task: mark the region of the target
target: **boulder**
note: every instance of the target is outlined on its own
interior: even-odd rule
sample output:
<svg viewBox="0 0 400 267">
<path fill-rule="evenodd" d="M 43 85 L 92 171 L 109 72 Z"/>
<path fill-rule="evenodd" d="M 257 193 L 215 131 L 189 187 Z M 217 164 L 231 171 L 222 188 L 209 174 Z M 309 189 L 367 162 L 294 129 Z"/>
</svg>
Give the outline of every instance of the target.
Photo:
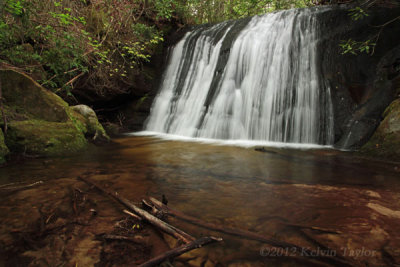
<svg viewBox="0 0 400 267">
<path fill-rule="evenodd" d="M 34 81 L 32 78 L 22 73 L 12 70 L 0 70 L 0 77 L 2 85 L 2 89 L 7 119 L 12 121 L 16 120 L 35 119 L 53 122 L 66 122 L 70 120 L 68 104 L 55 94 L 47 90 Z"/>
<path fill-rule="evenodd" d="M 115 123 L 107 122 L 103 124 L 105 130 L 108 135 L 112 137 L 116 137 L 119 136 L 122 131 L 122 127 Z"/>
<path fill-rule="evenodd" d="M 71 107 L 72 111 L 73 111 L 73 115 L 77 120 L 83 124 L 83 130 L 86 136 L 92 138 L 93 141 L 98 142 L 108 142 L 110 139 L 103 127 L 99 122 L 96 113 L 89 107 L 85 105 L 78 105 Z"/>
<path fill-rule="evenodd" d="M 81 150 L 86 147 L 87 142 L 83 133 L 72 121 L 66 122 L 52 122 L 41 120 L 33 120 L 16 121 L 10 122 L 8 132 L 6 138 L 6 143 L 12 152 L 33 154 L 38 155 L 53 156 L 60 155 Z"/>
<path fill-rule="evenodd" d="M 0 164 L 1 164 L 5 162 L 5 158 L 4 158 L 9 152 L 8 148 L 5 144 L 4 135 L 3 136 L 3 132 L 0 128 Z"/>
<path fill-rule="evenodd" d="M 73 109 L 57 95 L 45 89 L 28 76 L 15 70 L 6 69 L 8 70 L 0 70 L 0 76 L 2 87 L 4 110 L 8 123 L 8 131 L 5 137 L 5 143 L 12 153 L 23 153 L 48 156 L 61 155 L 70 152 L 76 152 L 86 147 L 87 143 L 85 136 L 91 134 L 103 137 L 108 139 L 96 116 L 91 109 L 90 115 L 85 117 Z M 4 123 L 1 118 L 0 126 Z"/>
<path fill-rule="evenodd" d="M 400 99 L 395 99 L 397 100 L 393 101 L 383 114 L 384 119 L 382 121 L 372 137 L 367 143 L 367 144 L 362 147 L 361 152 L 368 155 L 375 156 L 397 160 L 400 160 Z"/>
</svg>

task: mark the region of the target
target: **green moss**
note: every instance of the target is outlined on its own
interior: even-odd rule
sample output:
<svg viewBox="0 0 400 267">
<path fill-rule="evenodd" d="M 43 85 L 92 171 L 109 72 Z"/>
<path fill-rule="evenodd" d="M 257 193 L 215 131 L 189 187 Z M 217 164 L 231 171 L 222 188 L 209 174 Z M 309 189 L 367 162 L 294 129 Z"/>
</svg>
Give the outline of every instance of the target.
<svg viewBox="0 0 400 267">
<path fill-rule="evenodd" d="M 105 123 L 104 126 L 104 128 L 106 132 L 109 136 L 118 136 L 121 130 L 121 128 L 118 124 L 110 123 Z"/>
<path fill-rule="evenodd" d="M 383 117 L 387 117 L 390 113 L 397 110 L 399 113 L 400 111 L 400 99 L 397 99 L 391 103 L 385 110 L 383 114 Z"/>
<path fill-rule="evenodd" d="M 71 116 L 73 121 L 79 126 L 76 126 L 84 132 L 86 136 L 90 137 L 93 141 L 108 142 L 110 139 L 103 127 L 98 120 L 96 113 L 92 109 L 85 105 L 78 105 L 71 108 L 69 113 Z"/>
<path fill-rule="evenodd" d="M 74 123 L 70 122 L 65 123 L 42 121 L 44 120 L 25 120 L 27 121 L 12 122 L 10 123 L 6 141 L 7 146 L 13 151 L 22 153 L 35 154 L 50 156 L 65 154 L 67 152 L 76 152 L 86 147 L 87 142 L 82 132 L 76 128 Z"/>
<path fill-rule="evenodd" d="M 99 122 L 97 119 L 90 118 L 89 120 L 88 118 L 87 128 L 88 126 L 88 133 L 92 135 L 94 139 L 101 139 L 104 141 L 109 141 L 110 138 L 109 137 L 103 127 Z"/>
<path fill-rule="evenodd" d="M 2 81 L 3 96 L 5 100 L 5 105 L 9 107 L 9 112 L 23 116 L 54 122 L 64 122 L 68 121 L 68 115 L 66 111 L 68 104 L 59 97 L 58 96 L 42 87 L 31 78 L 25 74 L 17 72 L 13 70 L 0 70 L 0 78 Z"/>
<path fill-rule="evenodd" d="M 362 153 L 373 156 L 377 156 L 396 160 L 400 160 L 400 99 L 396 99 L 398 100 L 393 101 L 389 107 L 385 111 L 383 120 L 374 134 L 367 144 L 361 149 Z"/>
<path fill-rule="evenodd" d="M 70 108 L 66 102 L 53 93 L 43 88 L 29 77 L 24 74 L 11 70 L 0 70 L 0 75 L 4 98 L 4 108 L 8 123 L 9 130 L 5 139 L 8 148 L 14 153 L 24 153 L 50 156 L 79 151 L 85 147 L 87 143 L 85 136 L 89 131 L 85 118 L 81 115 Z M 0 125 L 4 123 L 1 118 Z"/>
<path fill-rule="evenodd" d="M 68 112 L 67 112 L 70 119 L 72 121 L 79 131 L 86 135 L 88 132 L 88 130 L 86 124 L 86 120 L 82 115 L 70 108 L 68 108 Z"/>
<path fill-rule="evenodd" d="M 0 128 L 0 164 L 4 163 L 5 161 L 5 157 L 9 152 L 8 148 L 5 143 L 3 132 Z"/>
</svg>

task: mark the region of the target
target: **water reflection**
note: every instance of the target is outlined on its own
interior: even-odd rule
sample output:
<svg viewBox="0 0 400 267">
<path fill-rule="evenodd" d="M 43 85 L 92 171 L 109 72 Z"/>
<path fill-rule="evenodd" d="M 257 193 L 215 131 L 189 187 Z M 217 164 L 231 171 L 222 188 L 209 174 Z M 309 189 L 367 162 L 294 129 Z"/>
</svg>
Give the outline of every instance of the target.
<svg viewBox="0 0 400 267">
<path fill-rule="evenodd" d="M 115 140 L 114 144 L 101 148 L 94 147 L 83 153 L 63 158 L 49 159 L 33 159 L 20 164 L 12 164 L 0 170 L 1 184 L 12 181 L 57 179 L 87 174 L 110 183 L 113 188 L 128 198 L 137 201 L 146 196 L 154 196 L 158 198 L 164 193 L 167 197 L 170 205 L 174 208 L 207 221 L 249 230 L 305 246 L 316 246 L 299 229 L 287 226 L 297 224 L 334 230 L 342 233 L 337 235 L 306 232 L 315 240 L 336 250 L 348 245 L 348 240 L 352 240 L 352 247 L 368 246 L 372 249 L 381 249 L 373 241 L 382 237 L 380 233 L 385 232 L 386 242 L 400 240 L 395 219 L 367 207 L 372 203 L 383 206 L 393 211 L 400 210 L 398 195 L 400 183 L 398 168 L 395 164 L 364 160 L 339 151 L 329 150 L 303 150 L 268 148 L 263 153 L 247 148 L 162 140 L 149 137 L 128 137 Z M 251 263 L 257 266 L 261 264 L 272 265 L 284 262 L 290 265 L 300 263 L 292 260 L 261 257 L 259 251 L 262 244 L 222 235 L 226 240 L 223 246 L 216 246 L 200 251 L 200 256 L 225 265 Z M 211 232 L 183 222 L 173 220 L 173 223 L 198 236 Z M 379 227 L 380 231 L 371 232 L 369 228 L 353 228 L 359 224 Z M 382 260 L 379 256 L 371 262 L 379 264 Z"/>
</svg>

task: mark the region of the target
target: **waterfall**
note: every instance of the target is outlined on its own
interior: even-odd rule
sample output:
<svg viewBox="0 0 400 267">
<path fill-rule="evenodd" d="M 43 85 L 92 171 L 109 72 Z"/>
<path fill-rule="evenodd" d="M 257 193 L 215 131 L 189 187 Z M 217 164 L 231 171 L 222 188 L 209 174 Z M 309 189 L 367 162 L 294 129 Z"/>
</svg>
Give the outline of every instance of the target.
<svg viewBox="0 0 400 267">
<path fill-rule="evenodd" d="M 278 142 L 329 145 L 333 143 L 333 114 L 329 87 L 323 82 L 318 65 L 318 40 L 319 32 L 317 16 L 318 9 L 302 9 L 285 11 L 253 17 L 235 37 L 233 41 L 229 40 L 238 22 L 226 22 L 211 26 L 203 26 L 187 33 L 181 41 L 173 48 L 160 90 L 153 104 L 145 129 L 148 131 L 192 137 L 235 140 L 256 140 Z"/>
</svg>

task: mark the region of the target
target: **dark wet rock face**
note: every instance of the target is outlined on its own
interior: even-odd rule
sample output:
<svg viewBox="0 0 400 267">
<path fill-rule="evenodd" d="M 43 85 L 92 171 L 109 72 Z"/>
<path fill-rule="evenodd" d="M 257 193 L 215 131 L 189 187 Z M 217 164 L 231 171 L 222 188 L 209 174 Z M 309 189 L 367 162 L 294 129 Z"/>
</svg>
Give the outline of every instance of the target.
<svg viewBox="0 0 400 267">
<path fill-rule="evenodd" d="M 395 66 L 400 59 L 400 43 L 398 37 L 400 33 L 400 21 L 396 21 L 384 27 L 371 27 L 383 24 L 400 15 L 400 9 L 378 8 L 369 11 L 369 16 L 359 21 L 352 21 L 346 9 L 337 8 L 326 11 L 320 18 L 321 23 L 320 56 L 319 60 L 325 80 L 331 89 L 334 112 L 335 126 L 335 146 L 339 148 L 352 149 L 357 149 L 368 141 L 381 121 L 383 112 L 395 97 L 395 89 L 394 80 L 399 73 Z M 340 41 L 351 39 L 357 41 L 376 40 L 377 45 L 370 55 L 363 53 L 357 55 L 347 54 L 341 55 Z"/>
</svg>

